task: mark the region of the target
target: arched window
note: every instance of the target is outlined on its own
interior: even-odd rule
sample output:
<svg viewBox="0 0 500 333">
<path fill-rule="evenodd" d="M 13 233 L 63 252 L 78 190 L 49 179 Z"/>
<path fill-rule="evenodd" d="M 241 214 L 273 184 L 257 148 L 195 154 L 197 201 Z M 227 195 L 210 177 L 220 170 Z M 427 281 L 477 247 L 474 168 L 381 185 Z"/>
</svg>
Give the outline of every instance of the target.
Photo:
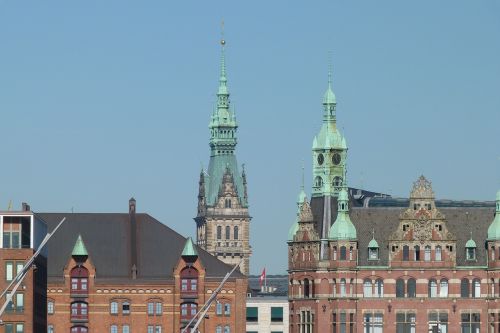
<svg viewBox="0 0 500 333">
<path fill-rule="evenodd" d="M 323 185 L 323 181 L 321 177 L 320 176 L 316 176 L 318 177 L 315 177 L 315 179 L 314 183 L 316 188 L 321 188 Z"/>
<path fill-rule="evenodd" d="M 375 248 L 369 248 L 368 251 L 368 259 L 371 260 L 377 260 L 379 259 L 379 255 L 378 248 L 374 247 Z"/>
<path fill-rule="evenodd" d="M 334 178 L 332 183 L 333 187 L 341 187 L 342 185 L 342 178 L 338 176 L 334 177 Z"/>
<path fill-rule="evenodd" d="M 343 277 L 340 281 L 340 297 L 346 297 L 346 279 L 344 278 Z"/>
<path fill-rule="evenodd" d="M 416 296 L 416 280 L 412 278 L 409 278 L 407 282 L 407 297 L 410 298 L 415 298 Z"/>
<path fill-rule="evenodd" d="M 224 333 L 230 333 L 230 326 L 226 325 L 225 327 L 224 325 Z"/>
<path fill-rule="evenodd" d="M 495 282 L 493 278 L 490 281 L 490 293 L 491 297 L 495 297 L 496 296 L 495 291 L 496 291 L 495 288 Z"/>
<path fill-rule="evenodd" d="M 468 298 L 470 294 L 469 287 L 469 279 L 465 278 L 464 277 L 461 281 L 461 297 L 466 298 Z"/>
<path fill-rule="evenodd" d="M 365 279 L 363 283 L 363 291 L 364 297 L 372 297 L 372 281 L 369 279 Z"/>
<path fill-rule="evenodd" d="M 222 307 L 223 309 L 223 306 L 221 302 L 217 301 L 216 304 L 216 315 L 221 316 L 222 316 L 223 312 Z"/>
<path fill-rule="evenodd" d="M 196 294 L 197 292 L 198 278 L 198 271 L 193 267 L 187 267 L 183 269 L 182 269 L 180 274 L 181 284 L 181 294 Z"/>
<path fill-rule="evenodd" d="M 428 244 L 426 247 L 425 245 L 424 254 L 424 261 L 430 261 L 431 259 L 431 248 Z"/>
<path fill-rule="evenodd" d="M 346 247 L 344 246 L 343 245 L 340 249 L 340 260 L 346 260 Z"/>
<path fill-rule="evenodd" d="M 333 297 L 337 297 L 337 288 L 336 279 L 333 279 Z"/>
<path fill-rule="evenodd" d="M 216 325 L 216 333 L 222 333 L 222 328 L 219 324 L 217 327 Z"/>
<path fill-rule="evenodd" d="M 437 261 L 441 261 L 442 255 L 441 247 L 440 246 L 436 246 L 435 251 L 435 260 Z"/>
<path fill-rule="evenodd" d="M 79 266 L 72 269 L 70 274 L 71 276 L 71 293 L 74 294 L 88 294 L 88 280 L 89 274 L 88 270 L 84 267 L 83 266 Z"/>
<path fill-rule="evenodd" d="M 349 260 L 353 260 L 353 247 L 350 247 L 349 252 Z"/>
<path fill-rule="evenodd" d="M 87 333 L 88 331 L 87 327 L 83 326 L 74 326 L 72 327 L 71 328 L 71 333 Z"/>
<path fill-rule="evenodd" d="M 230 228 L 231 227 L 227 226 L 225 228 L 225 239 L 228 240 L 230 239 Z"/>
<path fill-rule="evenodd" d="M 238 240 L 239 236 L 239 230 L 238 226 L 235 226 L 234 229 L 234 237 L 232 237 L 236 240 Z"/>
<path fill-rule="evenodd" d="M 472 297 L 476 298 L 480 298 L 481 296 L 481 287 L 480 280 L 476 278 L 476 279 L 473 280 L 473 290 L 472 288 L 473 293 Z"/>
<path fill-rule="evenodd" d="M 428 297 L 437 297 L 437 281 L 434 279 L 430 279 L 428 283 Z"/>
<path fill-rule="evenodd" d="M 476 253 L 475 253 L 476 248 L 472 247 L 467 247 L 466 250 L 466 256 L 467 260 L 475 260 L 476 258 Z"/>
<path fill-rule="evenodd" d="M 196 315 L 197 311 L 197 304 L 191 302 L 181 303 L 181 320 L 190 320 Z"/>
<path fill-rule="evenodd" d="M 333 248 L 333 260 L 337 260 L 337 248 L 335 245 Z"/>
<path fill-rule="evenodd" d="M 110 333 L 118 333 L 118 326 L 116 325 L 111 325 L 110 329 Z"/>
<path fill-rule="evenodd" d="M 73 302 L 71 305 L 71 319 L 74 320 L 84 320 L 88 319 L 88 304 L 84 302 Z"/>
<path fill-rule="evenodd" d="M 403 261 L 408 261 L 409 259 L 409 246 L 405 245 L 403 247 Z"/>
<path fill-rule="evenodd" d="M 442 297 L 448 297 L 448 280 L 446 279 L 441 279 L 440 282 L 440 287 L 439 296 Z"/>
<path fill-rule="evenodd" d="M 307 298 L 311 297 L 310 288 L 310 284 L 309 279 L 305 278 L 303 281 L 304 287 L 304 297 Z"/>
<path fill-rule="evenodd" d="M 494 261 L 495 259 L 495 248 L 493 245 L 491 248 L 491 260 Z"/>
<path fill-rule="evenodd" d="M 401 278 L 400 278 L 396 280 L 396 297 L 399 298 L 403 298 L 405 295 L 405 281 Z"/>
<path fill-rule="evenodd" d="M 420 247 L 417 245 L 415 245 L 414 248 L 414 261 L 420 261 Z"/>
<path fill-rule="evenodd" d="M 116 301 L 112 301 L 110 304 L 110 314 L 116 314 L 114 315 L 118 314 L 118 302 Z"/>
<path fill-rule="evenodd" d="M 382 279 L 377 279 L 375 283 L 375 296 L 378 297 L 383 297 L 384 292 L 383 289 L 384 284 Z"/>
<path fill-rule="evenodd" d="M 222 228 L 221 226 L 217 226 L 217 238 L 218 240 L 222 239 Z"/>
</svg>

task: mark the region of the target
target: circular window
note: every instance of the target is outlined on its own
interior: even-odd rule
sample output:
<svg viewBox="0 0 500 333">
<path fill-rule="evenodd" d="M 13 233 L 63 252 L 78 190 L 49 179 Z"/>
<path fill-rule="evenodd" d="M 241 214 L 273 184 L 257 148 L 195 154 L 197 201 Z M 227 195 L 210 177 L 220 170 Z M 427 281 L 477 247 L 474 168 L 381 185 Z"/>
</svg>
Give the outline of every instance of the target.
<svg viewBox="0 0 500 333">
<path fill-rule="evenodd" d="M 319 165 L 322 165 L 324 161 L 324 157 L 323 154 L 320 153 L 317 158 L 317 161 Z"/>
<path fill-rule="evenodd" d="M 332 158 L 332 162 L 335 166 L 336 165 L 340 164 L 341 160 L 341 155 L 337 152 L 333 154 Z"/>
</svg>

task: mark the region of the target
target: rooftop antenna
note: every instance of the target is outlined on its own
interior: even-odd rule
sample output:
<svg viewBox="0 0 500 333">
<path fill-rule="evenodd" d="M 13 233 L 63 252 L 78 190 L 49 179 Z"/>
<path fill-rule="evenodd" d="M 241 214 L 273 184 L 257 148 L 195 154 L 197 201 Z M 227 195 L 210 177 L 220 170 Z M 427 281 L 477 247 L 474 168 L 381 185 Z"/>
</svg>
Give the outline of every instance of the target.
<svg viewBox="0 0 500 333">
<path fill-rule="evenodd" d="M 12 200 L 10 200 L 8 204 L 8 206 L 7 210 L 10 211 L 12 210 Z"/>
<path fill-rule="evenodd" d="M 303 191 L 304 189 L 304 182 L 305 184 L 304 175 L 304 160 L 302 160 L 302 174 L 301 185 Z"/>
</svg>

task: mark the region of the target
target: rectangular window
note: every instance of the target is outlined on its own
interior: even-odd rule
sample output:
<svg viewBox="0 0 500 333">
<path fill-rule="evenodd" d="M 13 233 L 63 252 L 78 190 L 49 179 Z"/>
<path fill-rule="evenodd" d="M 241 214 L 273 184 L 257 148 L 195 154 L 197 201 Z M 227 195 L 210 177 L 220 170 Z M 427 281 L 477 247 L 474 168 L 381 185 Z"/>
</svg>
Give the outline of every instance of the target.
<svg viewBox="0 0 500 333">
<path fill-rule="evenodd" d="M 118 314 L 118 303 L 116 302 L 111 302 L 110 307 L 110 313 L 112 314 L 116 314 L 114 315 Z"/>
<path fill-rule="evenodd" d="M 247 307 L 246 310 L 246 321 L 249 322 L 258 322 L 258 308 L 256 307 Z"/>
<path fill-rule="evenodd" d="M 5 311 L 9 313 L 14 312 L 14 299 L 11 299 L 8 305 L 7 306 Z M 6 301 L 7 299 L 10 295 L 12 293 L 8 292 L 6 294 Z"/>
<path fill-rule="evenodd" d="M 365 313 L 363 318 L 364 328 L 364 333 L 383 333 L 383 314 L 381 313 Z"/>
<path fill-rule="evenodd" d="M 436 333 L 448 333 L 448 313 L 444 312 L 433 312 L 435 311 L 428 313 L 428 321 L 429 326 L 428 328 L 429 332 Z"/>
<path fill-rule="evenodd" d="M 396 333 L 415 333 L 416 331 L 416 317 L 415 313 L 410 312 L 406 313 L 405 312 L 401 312 L 396 314 Z"/>
<path fill-rule="evenodd" d="M 20 261 L 16 261 L 16 275 L 20 273 L 24 266 L 24 262 Z"/>
<path fill-rule="evenodd" d="M 5 333 L 14 333 L 14 325 L 12 324 L 5 324 Z"/>
<path fill-rule="evenodd" d="M 147 333 L 154 333 L 154 326 L 152 325 L 148 325 L 147 328 Z"/>
<path fill-rule="evenodd" d="M 155 326 L 155 333 L 161 333 L 162 331 L 162 327 L 160 326 Z"/>
<path fill-rule="evenodd" d="M 128 315 L 129 313 L 130 315 L 130 304 L 128 302 L 124 302 L 122 305 L 122 314 Z"/>
<path fill-rule="evenodd" d="M 9 232 L 4 231 L 3 236 L 3 248 L 11 248 L 11 241 L 10 243 L 11 237 L 11 233 Z"/>
<path fill-rule="evenodd" d="M 16 312 L 23 312 L 24 310 L 24 294 L 22 293 L 16 293 Z"/>
<path fill-rule="evenodd" d="M 118 326 L 116 325 L 111 325 L 110 329 L 110 333 L 118 333 Z"/>
<path fill-rule="evenodd" d="M 54 333 L 54 329 L 53 325 L 48 325 L 47 329 L 47 333 Z"/>
<path fill-rule="evenodd" d="M 472 312 L 473 313 L 462 313 L 461 316 L 461 333 L 476 333 L 480 332 L 480 313 L 476 313 Z"/>
<path fill-rule="evenodd" d="M 147 307 L 147 311 L 148 315 L 153 315 L 154 313 L 154 303 L 152 302 L 148 302 Z"/>
<path fill-rule="evenodd" d="M 14 265 L 13 262 L 9 261 L 8 260 L 5 264 L 6 270 L 6 281 L 12 281 L 14 277 L 14 268 L 13 270 Z"/>
<path fill-rule="evenodd" d="M 12 232 L 11 235 L 11 248 L 20 248 L 20 236 L 19 232 Z M 17 324 L 22 326 L 24 326 L 21 324 Z M 16 325 L 16 330 L 18 329 Z"/>
<path fill-rule="evenodd" d="M 271 307 L 271 322 L 283 322 L 283 307 Z"/>
<path fill-rule="evenodd" d="M 188 287 L 188 280 L 186 279 L 182 279 L 181 282 L 181 290 L 183 291 L 187 291 Z"/>
<path fill-rule="evenodd" d="M 161 315 L 162 313 L 162 304 L 161 302 L 157 302 L 156 305 L 156 315 Z"/>
<path fill-rule="evenodd" d="M 122 333 L 130 333 L 130 330 L 129 325 L 123 325 L 122 329 Z"/>
<path fill-rule="evenodd" d="M 54 312 L 54 302 L 52 301 L 48 301 L 47 306 L 47 313 L 49 314 L 53 314 Z"/>
<path fill-rule="evenodd" d="M 24 333 L 24 324 L 16 324 L 16 333 Z"/>
</svg>

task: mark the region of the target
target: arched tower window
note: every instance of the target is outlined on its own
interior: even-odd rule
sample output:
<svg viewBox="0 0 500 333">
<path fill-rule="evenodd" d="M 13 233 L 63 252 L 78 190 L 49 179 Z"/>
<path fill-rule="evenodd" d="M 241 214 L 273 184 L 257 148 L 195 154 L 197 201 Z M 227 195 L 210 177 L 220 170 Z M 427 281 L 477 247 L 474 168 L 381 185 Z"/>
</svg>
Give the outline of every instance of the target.
<svg viewBox="0 0 500 333">
<path fill-rule="evenodd" d="M 399 298 L 403 298 L 405 295 L 405 283 L 404 279 L 400 278 L 396 280 L 396 297 Z"/>
<path fill-rule="evenodd" d="M 332 184 L 334 188 L 337 187 L 341 187 L 342 185 L 342 178 L 338 176 L 337 176 L 335 177 L 334 178 Z"/>
<path fill-rule="evenodd" d="M 340 281 L 340 297 L 345 297 L 346 295 L 346 279 L 344 278 L 343 277 Z"/>
<path fill-rule="evenodd" d="M 309 279 L 305 278 L 303 281 L 304 287 L 304 297 L 307 298 L 311 297 L 310 283 Z"/>
<path fill-rule="evenodd" d="M 217 238 L 218 240 L 222 239 L 222 228 L 221 226 L 217 226 Z"/>
<path fill-rule="evenodd" d="M 428 283 L 428 297 L 437 297 L 437 281 L 434 279 L 430 279 Z"/>
<path fill-rule="evenodd" d="M 426 247 L 425 245 L 424 252 L 424 261 L 430 261 L 431 259 L 431 246 L 427 245 Z"/>
<path fill-rule="evenodd" d="M 230 239 L 230 228 L 231 227 L 227 226 L 225 228 L 225 239 L 228 240 Z"/>
<path fill-rule="evenodd" d="M 335 245 L 333 248 L 333 260 L 337 260 L 337 248 Z"/>
<path fill-rule="evenodd" d="M 440 246 L 436 246 L 435 251 L 435 260 L 437 261 L 441 261 L 442 259 L 442 251 Z"/>
<path fill-rule="evenodd" d="M 404 245 L 403 248 L 403 261 L 409 261 L 409 247 L 408 245 Z"/>
<path fill-rule="evenodd" d="M 384 292 L 383 289 L 384 284 L 382 279 L 377 279 L 375 283 L 375 296 L 378 297 L 383 297 Z"/>
<path fill-rule="evenodd" d="M 420 261 L 420 249 L 419 245 L 415 245 L 414 248 L 414 261 Z"/>
<path fill-rule="evenodd" d="M 315 187 L 319 189 L 322 188 L 323 184 L 323 180 L 320 176 L 316 176 L 315 179 L 314 183 Z"/>
<path fill-rule="evenodd" d="M 363 283 L 363 291 L 364 297 L 372 297 L 372 281 L 369 279 L 365 279 Z"/>
<path fill-rule="evenodd" d="M 238 240 L 239 236 L 239 230 L 238 226 L 235 226 L 234 229 L 234 237 L 232 237 L 236 240 Z"/>
<path fill-rule="evenodd" d="M 226 198 L 225 201 L 225 208 L 231 208 L 232 204 L 232 200 L 230 198 Z"/>
<path fill-rule="evenodd" d="M 353 247 L 350 247 L 349 252 L 349 260 L 353 260 Z"/>
<path fill-rule="evenodd" d="M 442 297 L 448 297 L 448 280 L 446 279 L 441 279 L 440 282 L 440 287 L 439 296 Z"/>
<path fill-rule="evenodd" d="M 469 279 L 465 278 L 464 277 L 461 281 L 461 297 L 464 298 L 468 298 L 470 294 L 469 287 Z"/>
<path fill-rule="evenodd" d="M 181 290 L 181 294 L 196 294 L 198 290 L 197 291 L 198 283 L 198 272 L 195 268 L 191 267 L 187 267 L 183 269 L 182 269 L 180 274 Z"/>
<path fill-rule="evenodd" d="M 409 278 L 407 282 L 407 297 L 410 298 L 415 298 L 416 296 L 416 280 L 412 278 Z"/>
<path fill-rule="evenodd" d="M 343 245 L 340 249 L 340 260 L 346 260 L 346 247 L 344 246 Z"/>
<path fill-rule="evenodd" d="M 89 273 L 87 269 L 85 267 L 81 266 L 77 266 L 71 270 L 71 293 L 74 294 L 83 294 L 87 295 L 88 293 L 88 281 Z"/>
<path fill-rule="evenodd" d="M 480 298 L 481 296 L 481 287 L 480 280 L 476 278 L 476 279 L 473 280 L 472 297 L 476 298 Z"/>
</svg>

